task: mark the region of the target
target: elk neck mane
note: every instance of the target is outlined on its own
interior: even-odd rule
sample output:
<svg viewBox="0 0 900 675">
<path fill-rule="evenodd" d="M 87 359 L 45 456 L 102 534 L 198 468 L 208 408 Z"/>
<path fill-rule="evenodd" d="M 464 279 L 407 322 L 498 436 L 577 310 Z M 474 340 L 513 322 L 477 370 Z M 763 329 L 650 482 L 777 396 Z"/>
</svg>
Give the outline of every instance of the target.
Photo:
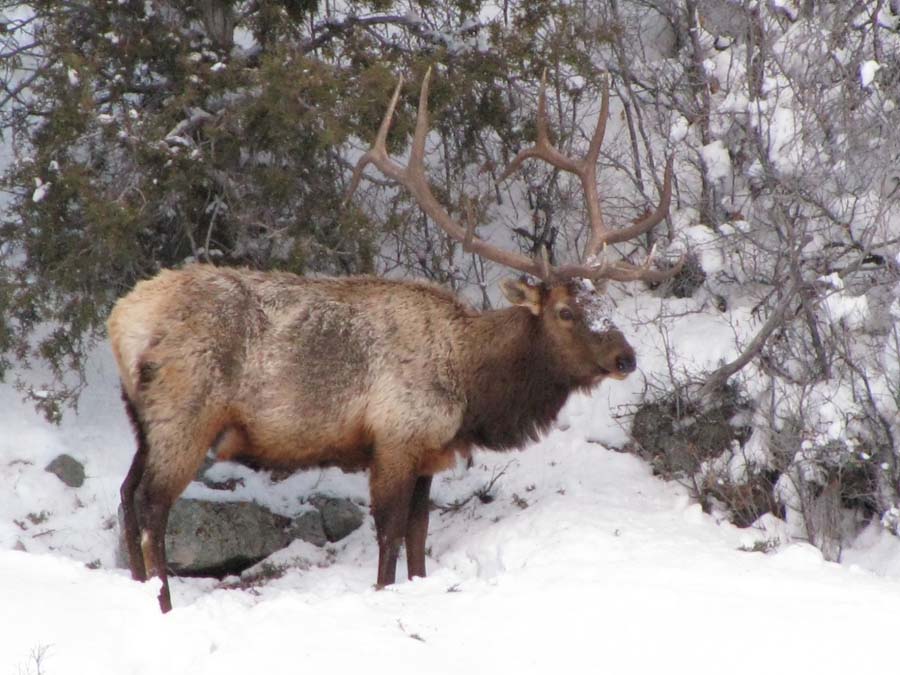
<svg viewBox="0 0 900 675">
<path fill-rule="evenodd" d="M 543 331 L 540 319 L 521 306 L 488 312 L 473 318 L 470 334 L 470 362 L 465 383 L 467 406 L 459 432 L 454 440 L 492 450 L 520 448 L 525 442 L 538 440 L 554 420 L 570 394 L 575 390 L 587 386 L 566 375 Z"/>
</svg>

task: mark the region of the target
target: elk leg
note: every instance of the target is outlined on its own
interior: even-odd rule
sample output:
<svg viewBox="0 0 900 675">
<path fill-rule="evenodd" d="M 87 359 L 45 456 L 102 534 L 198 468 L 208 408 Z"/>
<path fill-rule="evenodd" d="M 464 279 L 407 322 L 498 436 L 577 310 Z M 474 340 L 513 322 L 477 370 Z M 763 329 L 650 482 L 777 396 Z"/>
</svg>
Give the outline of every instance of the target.
<svg viewBox="0 0 900 675">
<path fill-rule="evenodd" d="M 135 507 L 135 495 L 142 478 L 146 464 L 147 448 L 146 436 L 135 407 L 123 388 L 122 397 L 137 440 L 137 450 L 125 479 L 122 484 L 120 490 L 124 535 L 132 578 L 139 581 L 145 581 L 147 577 L 142 555 L 138 522 Z"/>
<path fill-rule="evenodd" d="M 170 508 L 187 486 L 201 465 L 205 451 L 215 436 L 214 428 L 195 424 L 193 429 L 188 421 L 173 417 L 165 424 L 149 425 L 148 447 L 152 449 L 147 458 L 147 466 L 136 492 L 137 517 L 140 529 L 141 556 L 147 577 L 156 576 L 163 582 L 159 595 L 159 605 L 163 613 L 170 611 L 172 607 L 169 587 L 165 537 Z M 186 435 L 185 430 L 194 432 Z"/>
<path fill-rule="evenodd" d="M 412 496 L 416 482 L 415 472 L 407 467 L 390 466 L 376 460 L 373 466 L 370 481 L 372 508 L 379 550 L 379 558 L 376 588 L 381 589 L 395 582 L 396 576 L 396 568 L 400 545 L 406 532 Z"/>
<path fill-rule="evenodd" d="M 408 576 L 409 579 L 426 576 L 425 552 L 427 532 L 429 523 L 430 491 L 432 476 L 420 476 L 416 481 L 412 495 L 406 531 L 406 549 Z"/>
<path fill-rule="evenodd" d="M 141 558 L 148 577 L 158 576 L 162 584 L 158 598 L 161 611 L 165 613 L 172 609 L 171 599 L 168 581 L 165 536 L 169 513 L 173 500 L 161 491 L 142 485 L 139 500 L 140 504 L 139 513 L 141 522 L 140 537 Z"/>
<path fill-rule="evenodd" d="M 146 581 L 147 577 L 140 540 L 140 534 L 137 515 L 135 508 L 135 494 L 144 470 L 145 460 L 145 454 L 139 450 L 135 456 L 120 490 L 125 543 L 126 543 L 130 569 L 133 580 Z"/>
</svg>

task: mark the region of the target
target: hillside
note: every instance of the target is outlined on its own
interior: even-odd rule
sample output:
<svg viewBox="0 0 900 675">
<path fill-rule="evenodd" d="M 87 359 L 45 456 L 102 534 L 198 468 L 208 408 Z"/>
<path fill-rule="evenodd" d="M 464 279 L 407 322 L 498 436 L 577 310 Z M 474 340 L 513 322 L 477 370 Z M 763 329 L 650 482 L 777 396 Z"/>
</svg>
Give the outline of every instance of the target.
<svg viewBox="0 0 900 675">
<path fill-rule="evenodd" d="M 600 420 L 607 424 L 609 387 L 568 406 L 564 426 L 522 453 L 477 455 L 473 469 L 458 469 L 436 480 L 435 502 L 446 506 L 496 478 L 491 504 L 474 499 L 454 513 L 435 511 L 430 536 L 429 577 L 376 593 L 372 588 L 377 555 L 372 520 L 329 552 L 298 543 L 275 557 L 294 566 L 281 578 L 244 590 L 224 589 L 213 580 L 183 579 L 173 582 L 174 612 L 159 615 L 153 582 L 143 586 L 112 565 L 118 485 L 130 461 L 132 442 L 107 356 L 97 357 L 79 415 L 68 418 L 59 430 L 45 424 L 7 387 L 2 390 L 0 469 L 7 492 L 0 519 L 0 590 L 8 620 L 0 636 L 0 673 L 217 673 L 291 672 L 326 669 L 330 672 L 539 673 L 554 671 L 633 673 L 847 672 L 893 673 L 896 609 L 900 604 L 900 546 L 887 535 L 865 534 L 838 564 L 825 562 L 818 550 L 805 543 L 785 543 L 769 554 L 744 551 L 778 532 L 736 528 L 703 513 L 681 486 L 656 479 L 642 461 L 585 439 Z M 365 477 L 318 471 L 300 475 L 293 486 L 298 492 L 311 487 L 365 500 Z M 84 461 L 89 478 L 74 491 L 43 470 L 44 463 L 63 450 Z M 41 523 L 30 522 L 27 515 L 44 513 Z M 265 479 L 255 488 L 265 494 Z"/>
</svg>

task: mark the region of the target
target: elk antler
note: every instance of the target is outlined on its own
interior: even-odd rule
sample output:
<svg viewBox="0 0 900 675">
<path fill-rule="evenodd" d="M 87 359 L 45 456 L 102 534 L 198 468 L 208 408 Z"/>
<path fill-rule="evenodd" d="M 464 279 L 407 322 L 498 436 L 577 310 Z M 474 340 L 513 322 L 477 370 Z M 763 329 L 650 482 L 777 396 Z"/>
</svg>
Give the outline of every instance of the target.
<svg viewBox="0 0 900 675">
<path fill-rule="evenodd" d="M 549 139 L 546 106 L 546 71 L 542 76 L 536 124 L 537 130 L 537 139 L 534 145 L 519 152 L 500 177 L 501 181 L 506 179 L 529 158 L 540 159 L 563 171 L 574 174 L 581 183 L 585 198 L 590 229 L 590 235 L 583 258 L 586 263 L 594 261 L 607 245 L 627 241 L 647 232 L 666 217 L 671 200 L 672 158 L 667 159 L 660 202 L 652 213 L 624 228 L 612 229 L 605 225 L 599 199 L 597 184 L 597 165 L 609 114 L 609 83 L 604 77 L 601 104 L 596 128 L 590 140 L 586 154 L 581 159 L 569 158 L 552 145 Z M 643 265 L 635 266 L 625 262 L 601 265 L 593 275 L 584 275 L 578 272 L 580 265 L 571 268 L 576 274 L 596 279 L 607 278 L 619 281 L 642 280 L 656 282 L 672 277 L 680 271 L 684 261 L 680 260 L 673 268 L 661 271 L 650 269 L 653 257 L 652 251 Z"/>
<path fill-rule="evenodd" d="M 575 174 L 581 181 L 586 198 L 591 235 L 586 251 L 584 264 L 550 266 L 546 258 L 530 258 L 521 254 L 494 246 L 474 235 L 475 219 L 470 209 L 466 212 L 466 228 L 456 222 L 433 195 L 429 186 L 424 164 L 425 140 L 428 130 L 428 94 L 431 69 L 429 68 L 422 82 L 414 135 L 408 165 L 404 167 L 390 158 L 386 148 L 386 138 L 403 83 L 402 76 L 397 85 L 372 147 L 358 162 L 354 170 L 346 199 L 352 195 L 361 180 L 365 167 L 370 163 L 376 166 L 383 174 L 407 188 L 424 212 L 467 251 L 505 266 L 549 281 L 553 278 L 567 278 L 610 279 L 618 281 L 642 280 L 656 282 L 672 277 L 681 269 L 683 261 L 664 271 L 650 269 L 652 253 L 641 267 L 624 262 L 609 263 L 605 261 L 596 262 L 597 254 L 608 244 L 622 242 L 647 232 L 667 215 L 671 194 L 672 159 L 667 162 L 662 196 L 658 206 L 652 214 L 626 228 L 611 230 L 604 225 L 596 183 L 596 167 L 608 115 L 609 97 L 608 84 L 604 83 L 603 96 L 599 120 L 585 157 L 579 160 L 567 157 L 551 145 L 548 137 L 543 77 L 538 107 L 538 139 L 534 146 L 520 152 L 501 176 L 501 180 L 508 178 L 527 158 L 539 158 L 562 170 Z"/>
</svg>

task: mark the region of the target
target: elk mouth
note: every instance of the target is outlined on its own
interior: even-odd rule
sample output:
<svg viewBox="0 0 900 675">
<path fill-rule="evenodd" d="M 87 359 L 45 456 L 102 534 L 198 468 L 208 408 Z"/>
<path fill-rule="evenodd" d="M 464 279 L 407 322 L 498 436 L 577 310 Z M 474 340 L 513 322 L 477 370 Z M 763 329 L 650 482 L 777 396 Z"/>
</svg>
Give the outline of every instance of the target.
<svg viewBox="0 0 900 675">
<path fill-rule="evenodd" d="M 629 350 L 616 356 L 614 360 L 613 370 L 609 371 L 609 375 L 615 379 L 620 380 L 625 380 L 630 374 L 636 370 L 637 364 L 635 356 L 633 351 Z"/>
<path fill-rule="evenodd" d="M 592 383 L 596 385 L 606 378 L 611 378 L 617 380 L 624 380 L 633 372 L 634 367 L 625 366 L 623 367 L 616 363 L 618 367 L 614 370 L 598 365 L 594 368 Z"/>
<path fill-rule="evenodd" d="M 596 366 L 592 375 L 590 382 L 591 386 L 596 386 L 601 382 L 608 377 L 612 375 L 611 371 L 601 366 Z"/>
</svg>

